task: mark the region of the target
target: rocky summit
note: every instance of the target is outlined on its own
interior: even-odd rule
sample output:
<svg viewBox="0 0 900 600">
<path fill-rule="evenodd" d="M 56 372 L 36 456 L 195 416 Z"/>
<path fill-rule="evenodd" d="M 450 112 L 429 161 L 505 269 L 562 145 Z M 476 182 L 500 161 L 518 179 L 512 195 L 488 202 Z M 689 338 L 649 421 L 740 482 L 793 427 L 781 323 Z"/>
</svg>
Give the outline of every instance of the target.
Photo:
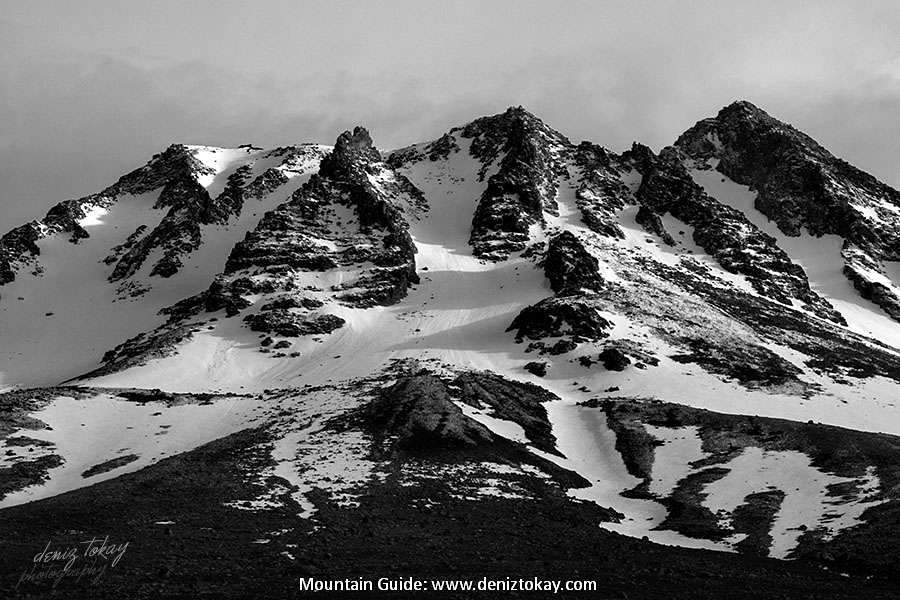
<svg viewBox="0 0 900 600">
<path fill-rule="evenodd" d="M 413 577 L 426 579 L 533 578 L 593 580 L 596 598 L 894 598 L 900 580 L 900 353 L 900 192 L 831 154 L 814 139 L 742 100 L 697 123 L 659 152 L 637 142 L 620 154 L 593 140 L 575 143 L 520 106 L 452 128 L 435 139 L 387 152 L 360 125 L 339 135 L 333 146 L 311 143 L 276 148 L 173 145 L 97 194 L 58 203 L 43 217 L 0 236 L 0 538 L 5 541 L 0 596 L 44 597 L 53 590 L 33 558 L 48 544 L 62 551 L 92 536 L 129 546 L 99 580 L 70 581 L 66 596 L 83 598 L 296 597 L 298 579 Z"/>
</svg>

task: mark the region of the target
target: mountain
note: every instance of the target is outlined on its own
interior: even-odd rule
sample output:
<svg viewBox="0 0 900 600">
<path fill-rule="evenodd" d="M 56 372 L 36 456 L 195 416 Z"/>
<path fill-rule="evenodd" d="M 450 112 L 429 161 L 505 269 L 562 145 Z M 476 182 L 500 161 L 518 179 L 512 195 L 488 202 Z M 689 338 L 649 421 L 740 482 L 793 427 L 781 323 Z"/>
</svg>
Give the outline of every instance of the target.
<svg viewBox="0 0 900 600">
<path fill-rule="evenodd" d="M 892 559 L 900 549 L 900 270 L 900 193 L 834 156 L 809 137 L 743 100 L 694 125 L 660 153 L 638 143 L 620 154 L 588 141 L 574 143 L 520 106 L 451 129 L 436 140 L 382 153 L 362 126 L 341 134 L 333 146 L 308 144 L 272 149 L 173 145 L 98 194 L 58 204 L 44 217 L 0 237 L 0 516 L 0 531 L 8 546 L 4 592 L 41 593 L 45 582 L 21 577 L 48 539 L 55 548 L 97 534 L 130 546 L 96 585 L 75 581 L 69 590 L 84 597 L 293 596 L 298 578 L 372 577 L 593 579 L 601 592 L 633 598 L 892 597 L 899 578 Z"/>
</svg>

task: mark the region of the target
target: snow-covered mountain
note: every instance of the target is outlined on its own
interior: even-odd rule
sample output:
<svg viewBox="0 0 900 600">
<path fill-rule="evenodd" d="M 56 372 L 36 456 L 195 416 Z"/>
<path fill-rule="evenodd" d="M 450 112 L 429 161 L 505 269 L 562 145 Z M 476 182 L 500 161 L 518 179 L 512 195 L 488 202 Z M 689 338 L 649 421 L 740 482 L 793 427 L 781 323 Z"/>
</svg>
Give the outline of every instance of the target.
<svg viewBox="0 0 900 600">
<path fill-rule="evenodd" d="M 538 560 L 584 574 L 612 561 L 633 579 L 607 582 L 609 592 L 631 590 L 635 578 L 658 583 L 695 580 L 710 569 L 724 575 L 708 588 L 711 597 L 759 590 L 734 589 L 741 577 L 759 577 L 773 592 L 878 596 L 896 583 L 900 528 L 900 193 L 832 155 L 812 139 L 747 102 L 737 102 L 693 126 L 659 154 L 638 143 L 620 155 L 592 142 L 573 143 L 520 106 L 452 129 L 436 140 L 381 153 L 361 126 L 342 134 L 333 147 L 307 143 L 273 150 L 173 145 L 98 194 L 58 204 L 43 219 L 15 228 L 0 239 L 0 500 L 0 530 L 25 557 L 34 541 L 100 525 L 155 538 L 158 530 L 205 548 L 212 530 L 238 554 L 247 594 L 255 581 L 287 581 L 287 572 L 376 572 L 386 564 L 360 559 L 359 528 L 381 540 L 390 571 L 415 572 L 428 551 L 469 566 L 489 559 L 465 553 L 477 547 L 497 559 L 497 571 L 527 572 Z M 123 587 L 163 568 L 166 591 L 186 591 L 192 568 L 214 573 L 207 553 L 173 568 L 147 550 L 146 562 L 116 572 Z M 83 509 L 96 502 L 102 518 Z M 820 568 L 853 575 L 848 581 Z"/>
</svg>

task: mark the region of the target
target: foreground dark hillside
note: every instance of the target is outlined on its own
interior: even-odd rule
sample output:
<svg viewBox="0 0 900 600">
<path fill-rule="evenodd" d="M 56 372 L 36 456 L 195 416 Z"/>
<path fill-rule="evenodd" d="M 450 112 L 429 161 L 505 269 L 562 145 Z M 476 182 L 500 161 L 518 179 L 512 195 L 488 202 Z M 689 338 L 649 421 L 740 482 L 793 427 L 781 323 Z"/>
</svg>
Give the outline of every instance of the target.
<svg viewBox="0 0 900 600">
<path fill-rule="evenodd" d="M 844 577 L 800 563 L 662 546 L 608 532 L 597 527 L 598 510 L 588 504 L 574 504 L 549 495 L 536 502 L 453 500 L 450 486 L 434 481 L 428 495 L 440 500 L 440 508 L 411 508 L 410 492 L 388 481 L 362 497 L 359 508 L 341 509 L 319 498 L 316 530 L 295 518 L 296 504 L 269 511 L 243 512 L 222 505 L 235 497 L 252 498 L 258 491 L 246 482 L 246 471 L 263 469 L 269 460 L 256 446 L 264 439 L 259 431 L 247 430 L 143 470 L 61 496 L 5 510 L 0 521 L 0 536 L 5 541 L 1 594 L 11 598 L 153 599 L 158 598 L 302 598 L 296 587 L 299 578 L 337 579 L 345 577 L 502 578 L 596 579 L 599 589 L 593 598 L 716 599 L 803 598 L 897 598 L 897 581 Z M 76 542 L 88 535 L 109 536 L 111 542 L 130 544 L 118 566 L 108 569 L 98 583 L 62 581 L 54 591 L 48 583 L 15 585 L 49 538 L 56 543 Z M 534 595 L 509 593 L 506 597 L 538 597 Z M 369 597 L 334 593 L 328 597 Z M 252 543 L 262 538 L 272 539 L 269 543 Z M 275 537 L 267 532 L 288 530 Z"/>
</svg>

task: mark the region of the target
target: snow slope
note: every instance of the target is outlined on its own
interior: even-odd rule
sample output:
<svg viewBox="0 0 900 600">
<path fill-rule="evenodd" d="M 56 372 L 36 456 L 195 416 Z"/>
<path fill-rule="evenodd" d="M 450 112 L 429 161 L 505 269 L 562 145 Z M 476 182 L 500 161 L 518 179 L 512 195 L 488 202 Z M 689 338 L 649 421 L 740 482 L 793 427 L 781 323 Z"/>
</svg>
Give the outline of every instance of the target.
<svg viewBox="0 0 900 600">
<path fill-rule="evenodd" d="M 203 244 L 186 258 L 179 272 L 167 279 L 147 275 L 155 259 L 146 260 L 140 272 L 118 284 L 107 281 L 113 267 L 102 261 L 142 224 L 150 231 L 160 222 L 166 211 L 152 208 L 160 192 L 120 196 L 110 209 L 95 208 L 80 223 L 91 236 L 72 245 L 66 234 L 55 234 L 37 241 L 40 252 L 35 268 L 20 271 L 14 281 L 0 288 L 0 389 L 54 384 L 71 378 L 94 368 L 107 350 L 138 333 L 158 326 L 164 320 L 157 311 L 206 288 L 214 275 L 221 271 L 230 248 L 253 228 L 265 212 L 286 199 L 311 173 L 318 163 L 310 160 L 285 172 L 290 179 L 287 183 L 261 199 L 248 198 L 240 215 L 226 224 L 202 226 Z M 224 180 L 240 166 L 252 164 L 254 176 L 279 164 L 280 158 L 262 151 L 252 152 L 203 147 L 197 150 L 201 159 L 218 170 L 205 181 L 213 194 L 224 185 Z"/>
<path fill-rule="evenodd" d="M 744 213 L 752 223 L 777 240 L 778 245 L 788 254 L 793 261 L 803 267 L 809 279 L 811 288 L 830 302 L 846 319 L 849 329 L 881 341 L 896 348 L 900 348 L 900 323 L 891 319 L 875 304 L 862 298 L 842 272 L 844 264 L 841 254 L 843 239 L 836 235 L 813 236 L 805 231 L 797 237 L 787 236 L 754 205 L 756 194 L 747 187 L 736 183 L 714 169 L 692 169 L 691 173 L 695 181 L 711 196 L 723 203 Z"/>
</svg>

